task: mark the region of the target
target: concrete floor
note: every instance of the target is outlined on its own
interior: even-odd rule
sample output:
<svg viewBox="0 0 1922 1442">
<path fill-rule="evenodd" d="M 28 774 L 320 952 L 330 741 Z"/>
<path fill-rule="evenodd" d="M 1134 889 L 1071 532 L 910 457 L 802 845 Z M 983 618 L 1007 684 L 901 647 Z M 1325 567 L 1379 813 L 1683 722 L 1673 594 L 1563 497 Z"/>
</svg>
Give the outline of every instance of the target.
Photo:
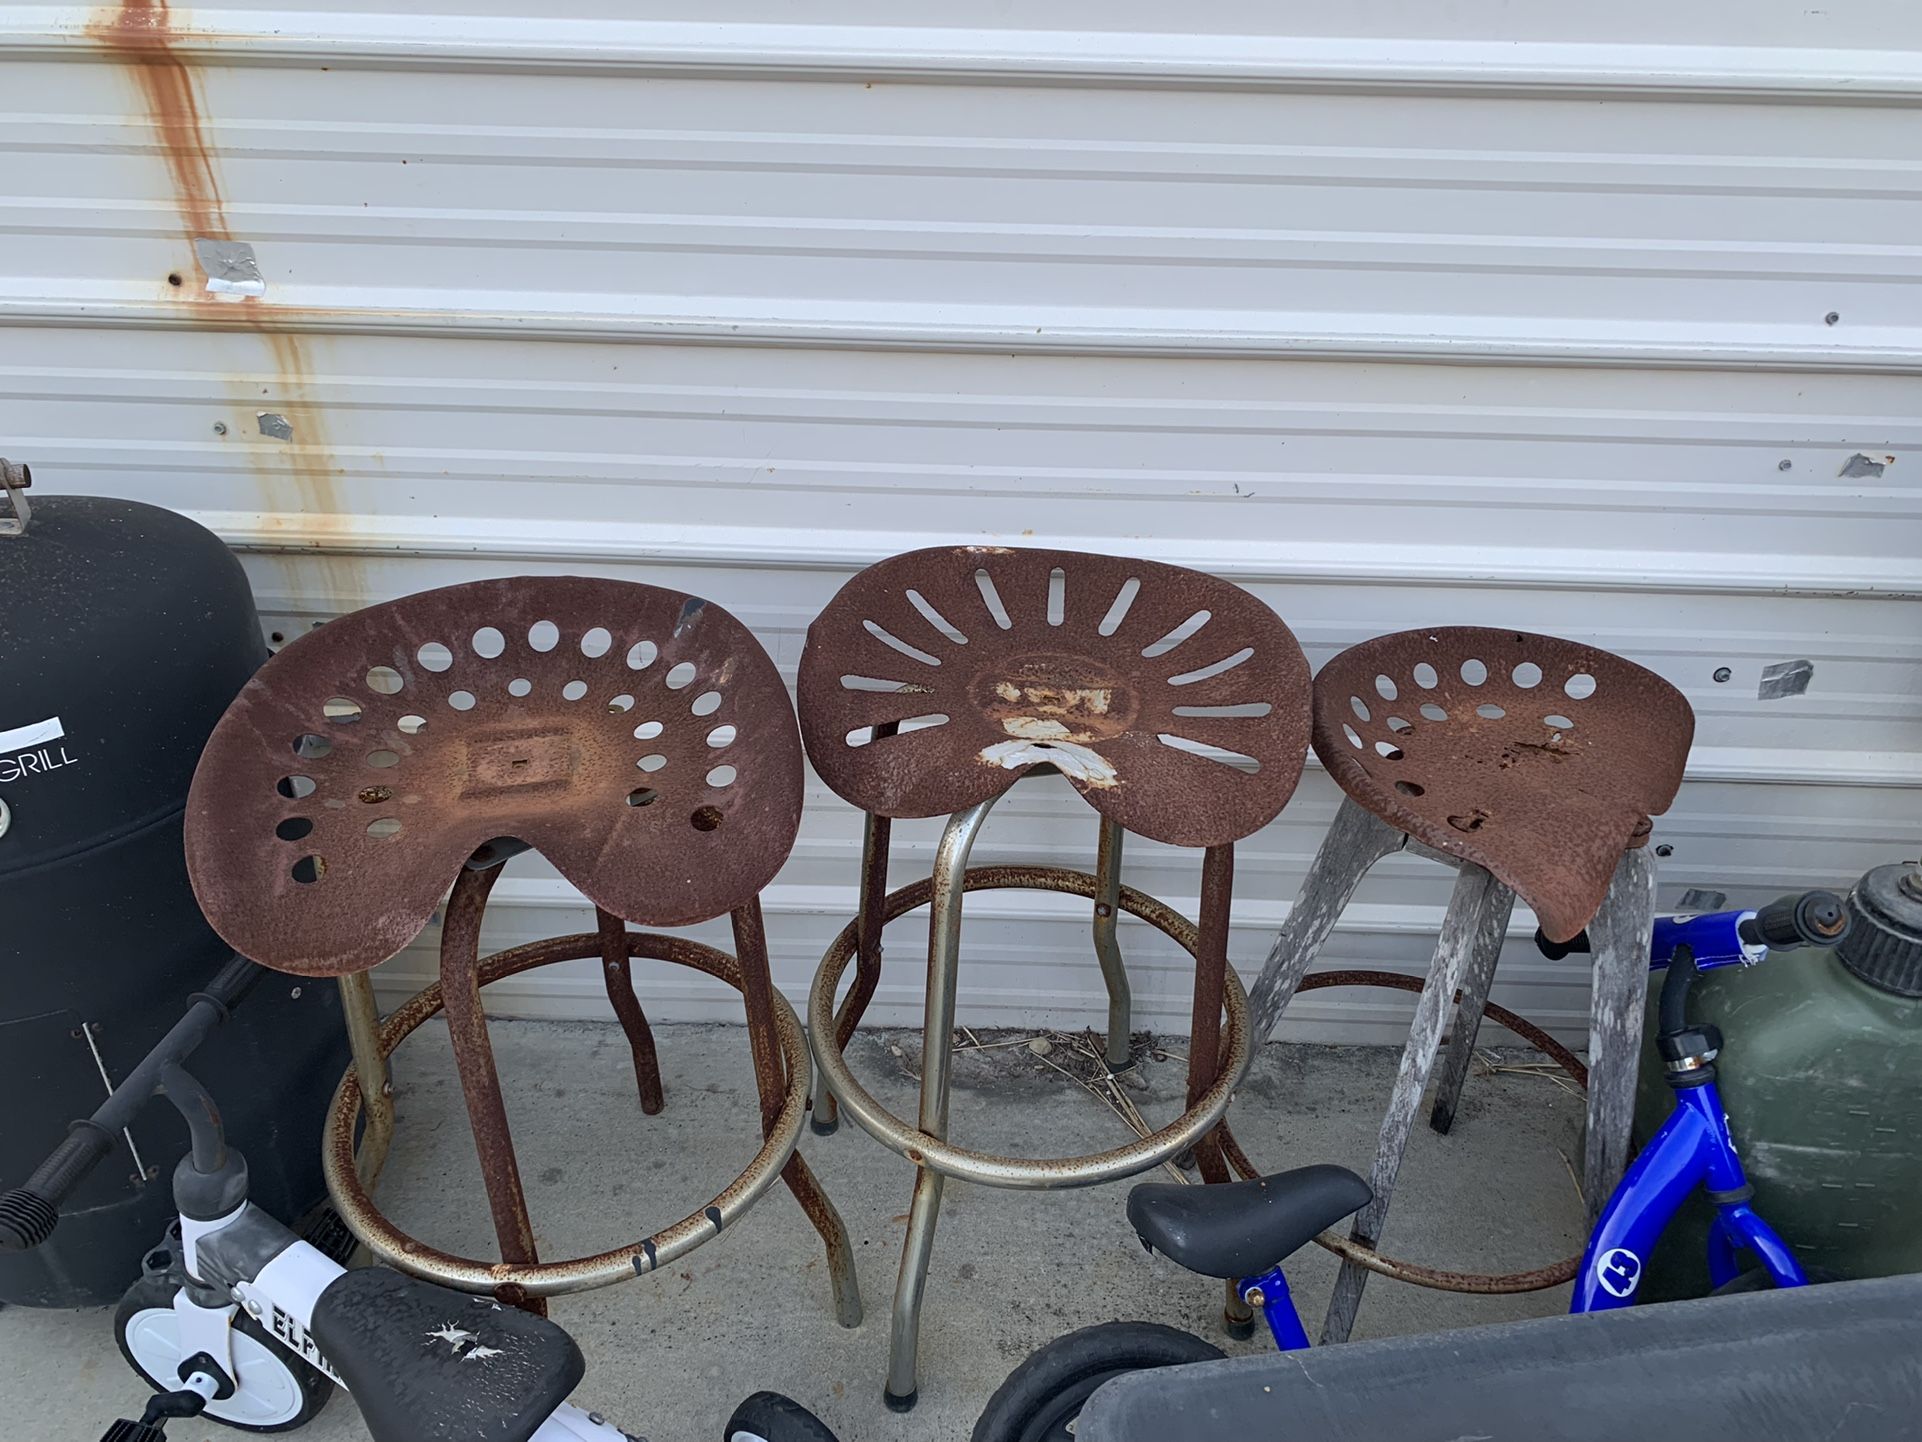
<svg viewBox="0 0 1922 1442">
<path fill-rule="evenodd" d="M 854 1239 L 868 1320 L 852 1331 L 833 1323 L 821 1250 L 798 1208 L 779 1186 L 740 1224 L 660 1274 L 556 1302 L 553 1315 L 581 1343 L 589 1369 L 576 1401 L 657 1442 L 716 1438 L 731 1407 L 749 1391 L 773 1387 L 806 1402 L 849 1442 L 966 1438 L 986 1397 L 1030 1349 L 1071 1328 L 1120 1317 L 1160 1320 L 1205 1335 L 1232 1354 L 1271 1345 L 1231 1342 L 1219 1333 L 1220 1286 L 1148 1261 L 1122 1217 L 1126 1186 L 1050 1194 L 948 1184 L 922 1328 L 920 1407 L 904 1418 L 881 1406 L 891 1296 L 913 1170 L 848 1123 L 831 1138 L 803 1135 L 802 1148 L 837 1203 Z M 753 1154 L 757 1108 L 744 1032 L 721 1026 L 658 1027 L 668 1109 L 653 1119 L 639 1113 L 625 1042 L 612 1025 L 501 1021 L 493 1031 L 544 1255 L 587 1254 L 652 1231 L 708 1202 Z M 1567 1159 L 1579 1156 L 1580 1098 L 1542 1074 L 1477 1072 L 1451 1137 L 1416 1128 L 1385 1240 L 1392 1252 L 1442 1267 L 1503 1272 L 1540 1265 L 1578 1249 L 1582 1212 Z M 1392 1049 L 1269 1045 L 1230 1114 L 1250 1156 L 1267 1169 L 1335 1160 L 1365 1172 L 1398 1054 Z M 384 1206 L 412 1233 L 468 1255 L 491 1255 L 491 1229 L 443 1028 L 431 1023 L 396 1058 L 402 1132 L 380 1190 Z M 54 1312 L 0 1309 L 0 1384 L 9 1435 L 51 1442 L 93 1442 L 116 1415 L 137 1415 L 144 1393 L 115 1350 L 108 1311 Z M 1043 1061 L 1019 1038 L 957 1057 L 951 1135 L 974 1146 L 1040 1157 L 1105 1149 L 1128 1136 L 1118 1115 L 1048 1063 L 1074 1067 L 1085 1060 L 1060 1037 Z M 1502 1298 L 1437 1293 L 1374 1278 L 1363 1301 L 1358 1338 L 1444 1329 L 1565 1311 L 1569 1288 Z M 881 1032 L 856 1039 L 850 1062 L 886 1105 L 912 1115 L 919 1036 Z M 1312 1336 L 1336 1270 L 1332 1255 L 1311 1245 L 1288 1268 Z M 1136 1102 L 1155 1125 L 1177 1113 L 1183 1063 L 1170 1058 L 1144 1062 Z M 311 1442 L 365 1442 L 353 1403 L 338 1394 L 300 1436 Z M 203 1422 L 170 1427 L 172 1442 L 211 1442 L 237 1433 Z"/>
</svg>

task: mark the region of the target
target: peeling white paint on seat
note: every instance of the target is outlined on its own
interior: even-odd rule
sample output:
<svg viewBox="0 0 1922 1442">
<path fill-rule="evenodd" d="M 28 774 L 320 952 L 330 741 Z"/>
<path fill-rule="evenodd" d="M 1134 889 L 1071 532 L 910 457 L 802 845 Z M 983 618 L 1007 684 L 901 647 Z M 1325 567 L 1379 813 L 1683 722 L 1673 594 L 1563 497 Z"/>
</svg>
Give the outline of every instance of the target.
<svg viewBox="0 0 1922 1442">
<path fill-rule="evenodd" d="M 1073 735 L 1065 724 L 1055 719 L 1034 717 L 1012 717 L 1003 719 L 1003 727 L 1012 736 L 1029 740 L 1062 740 L 1071 739 Z"/>
<path fill-rule="evenodd" d="M 1064 775 L 1089 785 L 1105 788 L 1119 784 L 1120 779 L 1109 761 L 1091 748 L 1069 741 L 1051 741 L 1009 740 L 982 749 L 980 756 L 983 761 L 1009 769 L 1014 769 L 1040 763 L 1052 764 Z"/>
</svg>

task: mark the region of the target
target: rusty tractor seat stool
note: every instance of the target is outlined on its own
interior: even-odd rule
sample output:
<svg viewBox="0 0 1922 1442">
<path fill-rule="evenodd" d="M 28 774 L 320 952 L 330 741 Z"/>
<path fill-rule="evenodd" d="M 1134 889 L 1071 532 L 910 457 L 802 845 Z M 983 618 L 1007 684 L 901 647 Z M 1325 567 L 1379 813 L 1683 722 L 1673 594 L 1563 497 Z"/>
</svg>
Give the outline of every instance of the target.
<svg viewBox="0 0 1922 1442">
<path fill-rule="evenodd" d="M 1313 699 L 1313 749 L 1346 796 L 1251 995 L 1252 1035 L 1266 1038 L 1367 872 L 1379 859 L 1406 848 L 1457 867 L 1459 872 L 1382 1126 L 1370 1181 L 1376 1200 L 1357 1214 L 1323 1330 L 1324 1343 L 1349 1336 L 1407 1140 L 1445 1030 L 1453 1032 L 1430 1118 L 1438 1132 L 1451 1126 L 1516 896 L 1530 905 L 1550 939 L 1568 940 L 1587 927 L 1594 943 L 1586 1140 L 1582 1187 L 1591 1224 L 1626 1165 L 1646 991 L 1655 872 L 1641 847 L 1679 788 L 1693 733 L 1693 712 L 1680 691 L 1650 671 L 1599 649 L 1551 637 L 1486 628 L 1452 627 L 1384 635 L 1339 653 L 1316 676 Z M 1564 1269 L 1542 1269 L 1537 1286 L 1565 1279 Z"/>
<path fill-rule="evenodd" d="M 228 709 L 205 750 L 189 798 L 186 847 L 192 884 L 212 924 L 241 955 L 297 976 L 355 976 L 400 951 L 426 926 L 451 883 L 440 940 L 440 977 L 377 1030 L 370 1003 L 355 1020 L 355 1060 L 335 1099 L 325 1154 L 330 1194 L 349 1227 L 382 1261 L 428 1280 L 540 1310 L 543 1298 L 647 1273 L 714 1236 L 782 1176 L 825 1241 L 839 1320 L 856 1326 L 861 1310 L 847 1235 L 795 1147 L 807 1107 L 810 1059 L 797 1017 L 771 984 L 758 894 L 787 857 L 799 824 L 804 766 L 792 708 L 774 664 L 736 618 L 702 599 L 642 584 L 572 577 L 527 577 L 453 586 L 370 607 L 306 634 L 269 660 Z M 646 1239 L 590 1258 L 539 1261 L 480 998 L 480 985 L 536 966 L 594 956 L 630 1044 L 643 1111 L 663 1107 L 654 1042 L 629 976 L 634 955 L 700 968 L 743 993 L 764 1143 L 745 1171 L 713 1203 Z M 448 1256 L 403 1234 L 369 1197 L 375 1167 L 356 1168 L 352 1142 L 363 1100 L 376 1120 L 388 1094 L 386 1059 L 408 1033 L 444 1008 L 501 1250 L 499 1263 Z M 598 929 L 478 959 L 481 913 L 505 859 L 534 848 L 597 907 Z M 737 954 L 626 927 L 679 927 L 729 915 Z"/>
<path fill-rule="evenodd" d="M 1209 1181 L 1229 1175 L 1213 1133 L 1246 1057 L 1245 998 L 1226 961 L 1234 843 L 1276 817 L 1295 789 L 1305 761 L 1310 673 L 1296 638 L 1270 609 L 1234 585 L 1171 565 L 1059 551 L 964 547 L 920 550 L 873 565 L 848 582 L 810 628 L 798 680 L 804 739 L 815 769 L 835 792 L 867 814 L 859 913 L 825 955 L 809 999 L 809 1034 L 827 1092 L 817 1103 L 816 1129 L 832 1128 L 836 1097 L 866 1130 L 918 1166 L 893 1312 L 886 1400 L 898 1411 L 914 1405 L 920 1310 L 945 1175 L 1008 1188 L 1085 1186 L 1137 1174 L 1192 1146 Z M 1109 994 L 1108 1066 L 1119 1071 L 1130 1063 L 1130 1000 L 1116 929 L 1124 909 L 1166 933 L 1196 957 L 1186 1112 L 1162 1129 L 1112 1151 L 1054 1161 L 975 1153 L 947 1141 L 949 1079 L 963 893 L 1004 886 L 1059 891 L 1092 902 L 1093 939 Z M 923 1066 L 918 1125 L 891 1116 L 853 1076 L 842 1054 L 880 979 L 882 925 L 924 904 L 931 906 Z M 1030 772 L 1062 774 L 1100 815 L 1096 873 L 1037 867 L 968 867 L 969 851 L 994 801 Z M 1119 881 L 1123 831 L 1204 851 L 1199 926 Z M 948 815 L 931 880 L 886 893 L 891 819 Z M 857 955 L 856 980 L 837 1014 L 836 988 Z"/>
</svg>

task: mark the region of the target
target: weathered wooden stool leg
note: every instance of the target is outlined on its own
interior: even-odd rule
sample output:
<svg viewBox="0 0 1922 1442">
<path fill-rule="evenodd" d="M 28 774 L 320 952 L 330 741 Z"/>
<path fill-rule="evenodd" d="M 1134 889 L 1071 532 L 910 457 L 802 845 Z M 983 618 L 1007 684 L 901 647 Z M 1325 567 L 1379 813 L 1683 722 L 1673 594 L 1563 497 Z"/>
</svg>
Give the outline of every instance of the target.
<svg viewBox="0 0 1922 1442">
<path fill-rule="evenodd" d="M 1465 1081 L 1471 1068 L 1475 1046 L 1501 950 L 1499 945 L 1471 956 L 1463 976 L 1459 994 L 1455 1002 L 1448 1046 L 1436 1081 L 1430 1119 L 1431 1128 L 1444 1135 L 1451 1129 Z"/>
<path fill-rule="evenodd" d="M 1403 848 L 1408 838 L 1345 796 L 1249 997 L 1250 1042 L 1245 1070 L 1251 1070 L 1285 1009 L 1317 957 L 1358 886 L 1376 861 Z M 1242 1338 L 1252 1335 L 1254 1315 L 1232 1280 L 1225 1289 L 1224 1324 L 1230 1335 Z M 1250 1176 L 1257 1174 L 1234 1141 L 1226 1121 L 1216 1131 L 1216 1139 L 1232 1149 Z"/>
<path fill-rule="evenodd" d="M 886 896 L 892 820 L 869 813 L 865 818 L 862 871 L 858 907 L 858 944 L 855 979 L 850 991 L 837 1008 L 835 1016 L 837 1045 L 845 1050 L 874 995 L 881 974 L 883 922 L 881 912 Z M 810 1123 L 815 1135 L 829 1135 L 838 1128 L 838 1100 L 822 1079 L 817 1085 Z M 897 722 L 875 727 L 877 737 L 898 731 Z"/>
<path fill-rule="evenodd" d="M 1433 960 L 1418 1003 L 1382 1127 L 1369 1181 L 1375 1199 L 1355 1217 L 1350 1237 L 1372 1248 L 1378 1241 L 1393 1192 L 1397 1174 L 1439 1044 L 1445 1018 L 1472 958 L 1500 949 L 1514 903 L 1514 894 L 1485 870 L 1465 863 L 1459 871 Z M 1343 1259 L 1320 1339 L 1323 1344 L 1348 1340 L 1368 1271 L 1352 1261 Z"/>
<path fill-rule="evenodd" d="M 659 1065 L 652 1032 L 632 985 L 630 957 L 626 945 L 626 926 L 622 919 L 597 907 L 597 921 L 602 950 L 604 984 L 611 1003 L 629 1041 L 642 1111 L 653 1116 L 663 1111 L 664 1101 Z"/>
<path fill-rule="evenodd" d="M 1648 987 L 1648 956 L 1655 898 L 1655 866 L 1646 848 L 1627 851 L 1617 867 L 1606 898 L 1588 930 L 1592 946 L 1592 994 L 1583 1189 L 1589 1231 L 1627 1166 Z"/>
<path fill-rule="evenodd" d="M 440 983 L 445 1014 L 503 1262 L 519 1265 L 538 1262 L 538 1255 L 479 992 L 477 969 L 480 923 L 488 895 L 500 873 L 499 866 L 480 869 L 462 868 L 445 908 L 440 951 Z M 527 1298 L 518 1286 L 497 1291 L 497 1299 L 545 1315 L 544 1300 Z"/>
<path fill-rule="evenodd" d="M 1111 1073 L 1126 1070 L 1133 1064 L 1131 1006 L 1131 989 L 1117 935 L 1124 831 L 1119 824 L 1105 818 L 1100 821 L 1096 878 L 1096 894 L 1092 927 L 1093 945 L 1100 964 L 1109 999 L 1105 1061 Z"/>
<path fill-rule="evenodd" d="M 1250 1038 L 1248 1066 L 1253 1064 L 1363 878 L 1379 859 L 1403 848 L 1408 838 L 1348 798 L 1344 798 L 1257 980 L 1249 992 Z"/>
<path fill-rule="evenodd" d="M 938 848 L 932 875 L 923 1058 L 918 1124 L 921 1130 L 936 1138 L 946 1138 L 962 905 L 968 858 L 975 839 L 996 797 L 950 817 Z M 888 1377 L 883 1398 L 892 1411 L 907 1411 L 916 1403 L 919 1322 L 943 1188 L 942 1175 L 924 1166 L 918 1168 L 893 1306 Z"/>
<path fill-rule="evenodd" d="M 772 1129 L 786 1095 L 788 1074 L 779 1045 L 763 917 L 758 897 L 731 914 L 732 923 L 760 1104 L 764 1137 Z M 845 1328 L 859 1326 L 863 1312 L 851 1245 L 842 1218 L 797 1151 L 783 1167 L 783 1179 L 822 1239 L 826 1250 L 837 1319 Z"/>
</svg>

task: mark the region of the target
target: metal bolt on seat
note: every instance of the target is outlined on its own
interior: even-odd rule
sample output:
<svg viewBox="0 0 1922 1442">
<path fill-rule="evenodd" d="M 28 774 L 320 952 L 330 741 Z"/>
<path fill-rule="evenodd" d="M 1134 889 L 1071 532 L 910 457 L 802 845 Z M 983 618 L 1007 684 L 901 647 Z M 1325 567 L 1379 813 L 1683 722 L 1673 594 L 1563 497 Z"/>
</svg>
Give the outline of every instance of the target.
<svg viewBox="0 0 1922 1442">
<path fill-rule="evenodd" d="M 799 825 L 804 765 L 792 708 L 775 665 L 736 618 L 697 597 L 630 582 L 564 577 L 491 580 L 450 587 L 367 608 L 302 636 L 270 660 L 235 699 L 209 741 L 188 799 L 188 871 L 208 920 L 238 952 L 279 971 L 343 978 L 355 1061 L 336 1095 L 325 1153 L 330 1194 L 349 1228 L 385 1262 L 430 1280 L 538 1309 L 542 1298 L 646 1273 L 717 1234 L 781 1176 L 807 1212 L 825 1243 L 840 1321 L 856 1326 L 861 1309 L 845 1227 L 794 1148 L 808 1104 L 810 1061 L 797 1018 L 772 988 L 758 895 L 787 857 Z M 763 1145 L 744 1173 L 710 1204 L 663 1231 L 594 1258 L 539 1260 L 479 993 L 481 985 L 541 965 L 598 956 L 607 993 L 629 1041 L 642 1111 L 657 1113 L 664 1103 L 653 1039 L 629 973 L 636 955 L 698 968 L 742 992 L 760 1101 Z M 393 1128 L 385 1061 L 407 1034 L 444 1009 L 502 1254 L 498 1262 L 452 1257 L 399 1232 L 368 1195 Z M 536 849 L 596 906 L 598 929 L 479 958 L 481 914 L 505 860 Z M 441 906 L 440 977 L 379 1027 L 364 973 L 411 943 Z M 732 921 L 736 955 L 629 927 L 681 927 L 724 916 Z M 365 1109 L 369 1139 L 356 1165 L 353 1135 Z"/>
<path fill-rule="evenodd" d="M 1456 866 L 1459 873 L 1384 1119 L 1370 1181 L 1376 1199 L 1355 1216 L 1350 1241 L 1371 1252 L 1380 1236 L 1406 1142 L 1446 1030 L 1452 1035 L 1436 1088 L 1430 1123 L 1444 1133 L 1451 1127 L 1515 899 L 1527 902 L 1552 940 L 1569 940 L 1587 927 L 1594 945 L 1584 1189 L 1590 1224 L 1626 1166 L 1644 1004 L 1655 876 L 1643 844 L 1679 788 L 1693 733 L 1693 711 L 1678 690 L 1648 670 L 1593 647 L 1541 635 L 1456 626 L 1379 637 L 1343 651 L 1316 675 L 1313 698 L 1313 749 L 1346 796 L 1250 997 L 1255 1039 L 1267 1038 L 1368 870 L 1380 859 L 1405 848 Z M 1321 1340 L 1347 1340 L 1368 1271 L 1353 1254 L 1345 1256 Z"/>
<path fill-rule="evenodd" d="M 1233 585 L 1177 566 L 1058 551 L 959 546 L 911 552 L 871 566 L 847 583 L 811 626 L 798 677 L 803 736 L 815 769 L 834 791 L 867 814 L 858 913 L 825 955 L 810 997 L 808 1027 L 826 1090 L 816 1104 L 817 1130 L 833 1127 L 838 1100 L 867 1131 L 918 1167 L 895 1299 L 886 1398 L 898 1410 L 913 1405 L 920 1314 L 945 1176 L 1005 1187 L 1060 1189 L 1132 1176 L 1192 1147 L 1208 1181 L 1228 1179 L 1215 1132 L 1249 1052 L 1244 999 L 1226 960 L 1234 843 L 1277 816 L 1298 784 L 1308 739 L 1309 668 L 1293 634 L 1265 605 Z M 964 893 L 1002 887 L 1038 888 L 1079 896 L 1091 905 L 1094 944 L 1110 1000 L 1106 1060 L 1117 1070 L 1129 1064 L 1131 1002 L 1116 927 L 1120 911 L 1132 913 L 1170 936 L 1197 958 L 1186 1110 L 1174 1123 L 1118 1149 L 1074 1158 L 1030 1160 L 984 1154 L 948 1140 L 949 1074 Z M 879 982 L 883 924 L 924 904 L 931 907 L 922 1080 L 917 1120 L 895 1118 L 852 1075 L 842 1055 Z M 994 802 L 1026 774 L 1061 774 L 1100 815 L 1096 873 L 1043 867 L 969 867 L 969 853 Z M 1123 833 L 1130 831 L 1167 844 L 1204 849 L 1198 926 L 1119 881 Z M 948 815 L 932 877 L 889 894 L 886 881 L 892 820 Z M 856 979 L 837 1009 L 837 988 L 851 963 Z"/>
</svg>

